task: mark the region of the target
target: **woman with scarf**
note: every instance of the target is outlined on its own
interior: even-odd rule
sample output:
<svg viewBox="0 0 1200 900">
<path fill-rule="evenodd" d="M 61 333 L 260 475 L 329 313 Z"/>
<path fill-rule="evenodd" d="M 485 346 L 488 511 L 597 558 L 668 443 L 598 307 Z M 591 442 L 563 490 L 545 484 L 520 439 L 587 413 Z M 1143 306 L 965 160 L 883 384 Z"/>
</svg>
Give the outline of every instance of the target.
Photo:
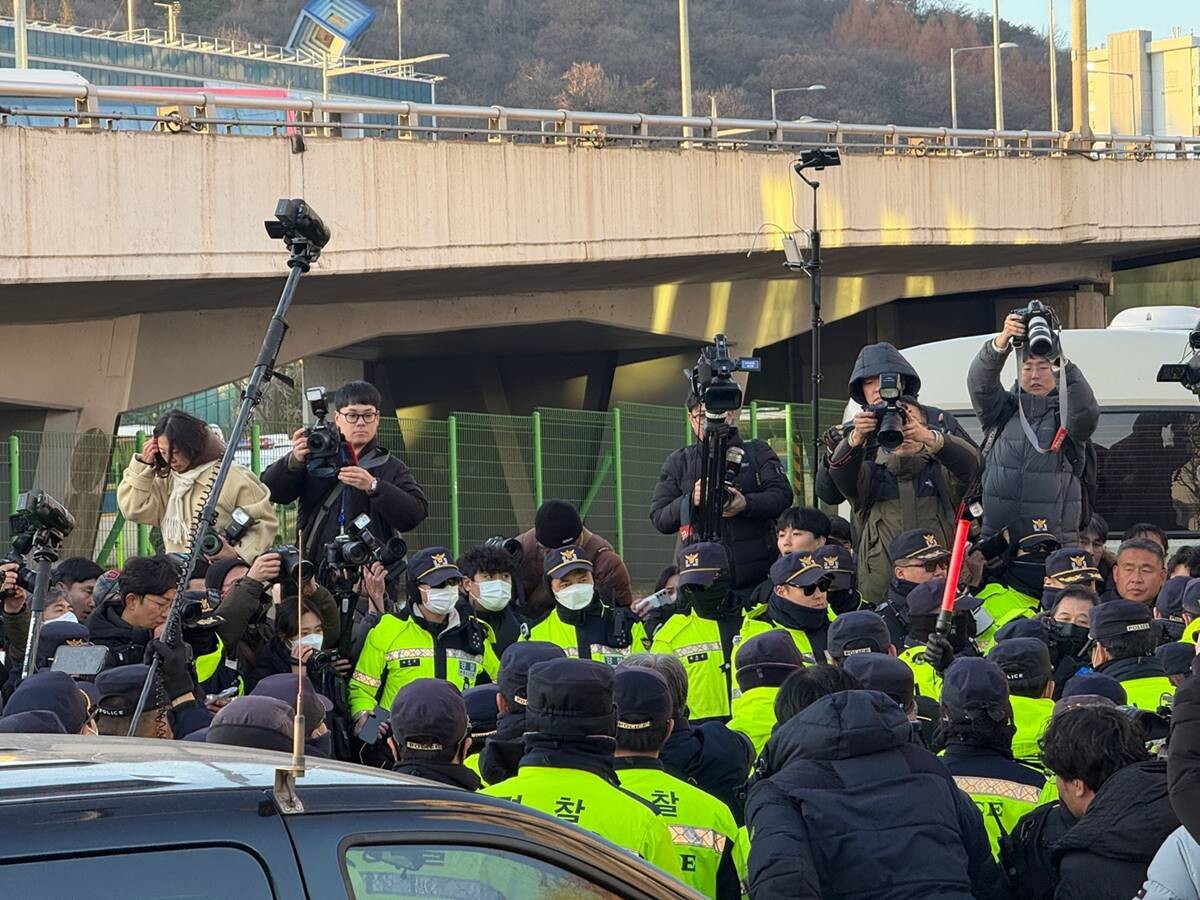
<svg viewBox="0 0 1200 900">
<path fill-rule="evenodd" d="M 224 443 L 202 420 L 181 410 L 171 410 L 159 419 L 141 452 L 130 460 L 117 491 L 118 507 L 125 518 L 136 523 L 160 527 L 165 553 L 189 552 L 192 525 L 211 488 L 224 450 Z M 216 529 L 219 534 L 229 525 L 234 508 L 241 507 L 253 517 L 254 523 L 235 548 L 225 543 L 220 557 L 239 556 L 248 563 L 271 546 L 277 532 L 278 520 L 267 489 L 251 471 L 235 463 L 231 467 L 218 499 Z"/>
</svg>

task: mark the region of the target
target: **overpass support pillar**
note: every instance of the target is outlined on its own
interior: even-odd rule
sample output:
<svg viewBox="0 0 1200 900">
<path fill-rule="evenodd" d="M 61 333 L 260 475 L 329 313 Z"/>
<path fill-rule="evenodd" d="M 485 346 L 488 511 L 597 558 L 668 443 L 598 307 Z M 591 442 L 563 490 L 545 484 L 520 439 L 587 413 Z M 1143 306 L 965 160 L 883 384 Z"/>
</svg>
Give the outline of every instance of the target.
<svg viewBox="0 0 1200 900">
<path fill-rule="evenodd" d="M 1069 296 L 1069 303 L 1068 322 L 1064 323 L 1066 327 L 1078 329 L 1104 329 L 1107 325 L 1106 302 L 1106 294 L 1094 288 L 1087 290 L 1085 285 Z"/>
</svg>

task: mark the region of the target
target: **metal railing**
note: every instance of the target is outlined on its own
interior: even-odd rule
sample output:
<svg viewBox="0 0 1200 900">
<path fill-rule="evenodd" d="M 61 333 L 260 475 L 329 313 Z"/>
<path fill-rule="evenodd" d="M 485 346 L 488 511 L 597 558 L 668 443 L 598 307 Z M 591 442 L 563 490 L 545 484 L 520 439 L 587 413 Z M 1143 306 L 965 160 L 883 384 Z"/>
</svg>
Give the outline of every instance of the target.
<svg viewBox="0 0 1200 900">
<path fill-rule="evenodd" d="M 0 84 L 0 96 L 64 101 L 64 108 L 10 105 L 0 117 L 0 124 L 10 123 L 13 117 L 44 118 L 58 123 L 119 128 L 122 121 L 160 122 L 165 130 L 245 132 L 261 132 L 339 135 L 348 130 L 364 134 L 393 137 L 608 146 L 773 150 L 830 144 L 847 150 L 903 155 L 1016 157 L 1077 155 L 1139 160 L 1154 158 L 1200 159 L 1200 136 L 1125 135 L 1099 134 L 1085 147 L 1071 141 L 1071 134 L 1059 131 L 1004 130 L 861 124 L 826 121 L 789 121 L 710 117 L 473 106 L 351 99 L 231 97 L 208 91 L 155 92 L 88 85 Z M 279 111 L 279 121 L 230 117 L 218 111 Z M 175 106 L 182 112 L 159 115 L 128 111 L 128 106 Z"/>
</svg>

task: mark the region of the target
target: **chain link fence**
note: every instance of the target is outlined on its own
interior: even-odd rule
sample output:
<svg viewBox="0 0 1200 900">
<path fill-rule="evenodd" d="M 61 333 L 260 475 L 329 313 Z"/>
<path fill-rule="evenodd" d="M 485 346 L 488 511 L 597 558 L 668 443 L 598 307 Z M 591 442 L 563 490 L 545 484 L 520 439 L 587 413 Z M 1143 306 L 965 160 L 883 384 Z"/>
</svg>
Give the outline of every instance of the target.
<svg viewBox="0 0 1200 900">
<path fill-rule="evenodd" d="M 458 553 L 494 535 L 512 536 L 532 526 L 535 510 L 545 499 L 560 498 L 577 506 L 588 528 L 610 540 L 624 558 L 636 585 L 649 588 L 663 567 L 672 563 L 677 538 L 658 533 L 649 520 L 649 503 L 665 458 L 694 439 L 684 409 L 624 402 L 609 412 L 541 408 L 529 416 L 500 416 L 471 412 L 457 413 L 444 420 L 383 418 L 377 439 L 408 465 L 430 501 L 428 519 L 405 537 L 411 549 L 438 543 Z M 0 485 L 11 513 L 20 491 L 41 488 L 68 506 L 78 522 L 62 555 L 88 555 L 107 566 L 120 566 L 126 558 L 161 546 L 155 529 L 125 521 L 116 506 L 116 491 L 123 471 L 146 437 L 144 433 L 115 437 L 98 433 L 15 432 L 0 463 Z M 744 435 L 766 440 L 784 463 L 800 503 L 812 494 L 811 412 L 809 405 L 762 401 L 744 408 L 739 428 Z M 287 454 L 297 422 L 257 421 L 238 446 L 235 461 L 258 474 Z M 295 504 L 276 507 L 280 517 L 280 542 L 295 540 Z M 822 402 L 822 423 L 826 426 L 842 419 L 843 402 Z M 0 522 L 0 539 L 11 540 L 6 518 Z"/>
</svg>

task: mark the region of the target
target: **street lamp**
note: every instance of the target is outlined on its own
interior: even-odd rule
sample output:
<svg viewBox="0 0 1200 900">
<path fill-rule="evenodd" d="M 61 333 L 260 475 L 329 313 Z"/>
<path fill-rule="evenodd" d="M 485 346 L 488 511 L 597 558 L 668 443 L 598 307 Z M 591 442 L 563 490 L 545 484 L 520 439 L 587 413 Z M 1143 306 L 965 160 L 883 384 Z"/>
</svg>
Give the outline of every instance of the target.
<svg viewBox="0 0 1200 900">
<path fill-rule="evenodd" d="M 1088 75 L 1095 74 L 1128 78 L 1130 82 L 1130 104 L 1131 108 L 1130 135 L 1136 135 L 1141 131 L 1136 122 L 1136 97 L 1134 76 L 1130 73 L 1095 69 L 1090 62 L 1087 67 Z M 1110 121 L 1109 125 L 1115 134 L 1116 129 L 1112 125 L 1112 105 L 1110 92 L 1109 115 Z"/>
<path fill-rule="evenodd" d="M 793 92 L 807 92 L 822 91 L 827 89 L 824 84 L 813 84 L 803 87 L 795 87 L 778 89 L 773 87 L 770 92 L 771 108 L 771 117 L 773 121 L 777 121 L 777 105 L 776 100 L 778 95 Z"/>
<path fill-rule="evenodd" d="M 678 0 L 679 37 L 681 84 L 681 115 L 686 118 L 691 116 L 692 112 L 690 50 L 690 32 L 688 16 L 688 0 Z M 691 127 L 685 127 L 683 132 L 685 137 L 691 137 Z"/>
<path fill-rule="evenodd" d="M 956 55 L 962 52 L 985 50 L 995 50 L 992 44 L 950 49 L 950 83 L 952 128 L 957 130 L 958 126 L 956 88 L 956 72 L 955 61 Z M 999 50 L 1016 49 L 1018 45 L 1011 42 L 999 43 Z"/>
</svg>

